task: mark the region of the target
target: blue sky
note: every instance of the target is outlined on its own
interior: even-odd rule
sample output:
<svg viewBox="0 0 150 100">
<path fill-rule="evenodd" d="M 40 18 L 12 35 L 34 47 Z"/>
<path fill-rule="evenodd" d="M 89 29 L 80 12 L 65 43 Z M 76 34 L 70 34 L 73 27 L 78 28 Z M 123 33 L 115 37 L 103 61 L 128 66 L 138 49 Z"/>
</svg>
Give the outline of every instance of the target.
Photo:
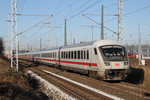
<svg viewBox="0 0 150 100">
<path fill-rule="evenodd" d="M 59 46 L 63 45 L 64 41 L 64 19 L 70 19 L 67 23 L 68 44 L 72 44 L 74 38 L 78 44 L 81 41 L 91 41 L 92 39 L 92 30 L 89 26 L 93 25 L 95 26 L 93 34 L 93 40 L 97 40 L 100 39 L 100 26 L 95 23 L 89 20 L 82 16 L 82 14 L 97 14 L 95 15 L 89 15 L 87 16 L 91 18 L 97 22 L 100 23 L 101 6 L 103 3 L 104 7 L 104 26 L 116 32 L 117 32 L 118 27 L 117 26 L 117 17 L 111 15 L 117 14 L 118 5 L 118 0 L 17 0 L 17 13 L 27 14 L 32 15 L 53 15 L 50 19 L 50 23 L 51 27 L 39 27 L 42 26 L 49 26 L 46 24 L 44 24 L 49 22 L 48 20 L 37 26 L 28 31 L 25 32 L 24 31 L 34 25 L 47 18 L 47 16 L 18 16 L 18 32 L 24 32 L 19 37 L 19 42 L 21 50 L 22 49 L 26 49 L 28 45 L 28 44 L 33 48 L 39 48 L 40 39 L 42 40 L 42 44 L 44 48 Z M 139 23 L 141 27 L 142 41 L 143 43 L 150 42 L 150 0 L 124 0 L 124 15 L 125 13 L 124 20 L 124 36 L 125 44 L 137 44 L 138 32 L 137 26 Z M 8 40 L 9 24 L 9 23 L 5 21 L 8 20 L 9 15 L 10 11 L 10 1 L 12 0 L 0 0 L 0 37 L 2 37 L 5 41 Z M 113 33 L 105 29 L 104 28 L 105 38 L 105 39 L 116 40 L 117 40 L 117 36 Z M 108 21 L 106 20 L 110 20 L 113 19 L 112 21 Z M 49 32 L 47 31 L 52 30 Z"/>
</svg>

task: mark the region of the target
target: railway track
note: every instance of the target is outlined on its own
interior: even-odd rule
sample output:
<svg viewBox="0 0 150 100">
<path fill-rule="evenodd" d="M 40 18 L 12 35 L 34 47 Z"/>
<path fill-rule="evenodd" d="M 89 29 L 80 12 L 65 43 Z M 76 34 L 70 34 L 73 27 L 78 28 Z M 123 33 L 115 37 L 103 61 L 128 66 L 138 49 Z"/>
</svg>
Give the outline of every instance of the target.
<svg viewBox="0 0 150 100">
<path fill-rule="evenodd" d="M 130 98 L 136 98 L 140 100 L 141 99 L 149 99 L 149 96 L 144 95 L 147 94 L 149 94 L 150 89 L 148 88 L 146 89 L 145 87 L 131 84 L 123 82 L 118 82 L 120 83 L 116 82 L 112 83 L 101 81 L 91 78 L 90 78 L 86 76 L 74 73 L 66 72 L 64 72 L 60 70 L 56 71 L 54 71 L 53 72 L 58 74 L 59 75 L 66 77 L 72 80 L 75 80 L 76 81 L 92 87 L 95 88 L 102 90 L 104 90 L 104 91 L 109 93 L 111 89 L 111 91 L 116 91 L 112 93 L 113 92 L 111 92 L 113 95 L 117 95 L 117 96 L 125 98 L 123 99 L 128 99 L 130 94 Z M 41 70 L 42 70 L 46 68 L 39 68 Z M 51 70 L 49 70 L 49 68 L 47 70 L 47 67 L 46 70 L 53 71 Z M 108 89 L 109 88 L 109 91 Z M 124 95 L 125 94 L 127 95 Z"/>
<path fill-rule="evenodd" d="M 94 83 L 90 86 L 93 86 L 95 88 L 100 88 L 95 86 L 105 86 L 111 89 L 112 88 L 118 90 L 122 92 L 124 92 L 128 94 L 133 94 L 131 95 L 139 97 L 141 98 L 150 99 L 149 97 L 144 94 L 149 94 L 150 92 L 150 88 L 148 88 L 141 86 L 131 84 L 124 82 L 116 82 L 112 83 L 96 80 L 95 80 L 85 76 L 86 77 L 80 77 L 77 75 L 76 75 L 71 74 L 71 76 L 73 75 L 73 77 L 80 78 L 80 81 L 81 79 L 84 83 L 86 81 L 85 85 L 87 83 Z"/>
<path fill-rule="evenodd" d="M 89 86 L 97 89 L 102 90 L 107 93 L 109 93 L 116 96 L 121 97 L 121 98 L 129 100 L 134 99 L 138 100 L 145 99 L 150 99 L 149 95 L 150 89 L 150 88 L 142 87 L 144 86 L 134 85 L 129 83 L 123 82 L 116 83 L 112 83 L 101 81 L 91 78 L 90 78 L 86 76 L 74 73 L 72 73 L 64 71 L 49 67 L 44 66 L 40 67 L 40 66 L 36 68 L 35 66 L 34 70 L 32 67 L 32 70 L 45 74 L 47 76 L 45 77 L 50 77 L 50 78 L 50 79 L 54 81 L 53 83 L 55 84 L 67 93 L 68 93 L 75 97 L 85 100 L 90 98 L 90 97 L 97 97 L 109 99 L 111 98 L 107 98 L 104 96 L 101 97 L 101 95 L 95 94 L 92 93 L 94 92 L 90 92 L 86 93 L 87 89 L 81 89 L 85 91 L 81 93 L 80 94 L 80 90 L 77 90 L 81 88 L 81 87 L 76 88 L 76 89 L 71 90 L 67 90 L 63 88 L 67 86 L 71 85 L 70 83 L 66 82 L 67 84 L 65 86 L 63 85 L 58 85 L 62 82 L 55 82 L 54 80 L 57 80 L 59 79 L 57 77 L 56 79 L 51 78 L 50 75 L 43 72 L 42 71 L 42 70 L 46 70 L 50 72 L 52 72 L 61 76 L 62 76 L 66 77 L 70 79 L 78 82 Z M 69 89 L 73 89 L 71 88 L 75 85 L 72 84 L 73 85 L 69 87 Z M 80 97 L 80 95 L 81 94 L 85 97 Z M 59 80 L 60 80 L 62 81 L 64 80 L 60 79 Z M 98 99 L 96 98 L 94 98 L 94 99 Z M 77 87 L 76 85 L 75 87 Z M 71 92 L 72 90 L 72 94 Z M 92 100 L 93 98 L 91 98 Z"/>
<path fill-rule="evenodd" d="M 111 98 L 101 95 L 86 88 L 84 88 L 75 84 L 74 84 L 70 82 L 54 76 L 46 73 L 41 70 L 33 68 L 29 69 L 44 79 L 58 87 L 66 93 L 80 100 L 94 100 L 92 99 L 96 100 L 101 99 L 106 100 L 110 100 Z"/>
</svg>

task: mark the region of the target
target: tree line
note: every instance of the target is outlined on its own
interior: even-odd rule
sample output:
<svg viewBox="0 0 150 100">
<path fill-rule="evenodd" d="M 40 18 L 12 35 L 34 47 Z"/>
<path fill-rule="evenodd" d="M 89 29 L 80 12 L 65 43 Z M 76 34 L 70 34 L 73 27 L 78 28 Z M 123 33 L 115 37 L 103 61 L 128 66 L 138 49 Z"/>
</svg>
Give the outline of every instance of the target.
<svg viewBox="0 0 150 100">
<path fill-rule="evenodd" d="M 0 56 L 4 55 L 3 54 L 4 47 L 3 46 L 3 41 L 1 37 L 0 39 Z"/>
</svg>

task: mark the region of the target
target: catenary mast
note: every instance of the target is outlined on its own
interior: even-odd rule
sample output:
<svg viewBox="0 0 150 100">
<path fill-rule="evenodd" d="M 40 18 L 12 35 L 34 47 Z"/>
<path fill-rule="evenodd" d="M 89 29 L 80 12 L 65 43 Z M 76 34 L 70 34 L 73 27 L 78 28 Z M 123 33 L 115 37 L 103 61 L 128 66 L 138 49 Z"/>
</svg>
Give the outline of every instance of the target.
<svg viewBox="0 0 150 100">
<path fill-rule="evenodd" d="M 117 33 L 118 37 L 118 41 L 122 43 L 124 42 L 124 30 L 123 17 L 124 13 L 123 12 L 123 0 L 118 0 L 118 35 Z"/>
<path fill-rule="evenodd" d="M 17 72 L 18 70 L 18 41 L 17 26 L 17 18 L 16 14 L 17 10 L 16 4 L 17 0 L 11 0 L 11 21 L 10 19 L 11 25 L 10 40 L 11 44 L 10 42 L 10 53 L 11 57 L 10 55 L 11 64 L 11 68 L 16 68 Z"/>
</svg>

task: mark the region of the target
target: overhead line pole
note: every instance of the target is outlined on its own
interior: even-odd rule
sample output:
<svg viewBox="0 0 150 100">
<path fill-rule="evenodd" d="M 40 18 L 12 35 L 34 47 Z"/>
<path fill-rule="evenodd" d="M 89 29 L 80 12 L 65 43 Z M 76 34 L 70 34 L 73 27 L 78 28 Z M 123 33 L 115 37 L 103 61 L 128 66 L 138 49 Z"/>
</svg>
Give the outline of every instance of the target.
<svg viewBox="0 0 150 100">
<path fill-rule="evenodd" d="M 11 61 L 11 68 L 16 68 L 17 72 L 18 70 L 18 41 L 17 26 L 17 18 L 16 14 L 17 10 L 16 5 L 16 0 L 11 0 L 11 18 L 10 23 L 11 21 L 11 31 L 10 35 L 11 33 L 10 38 L 11 44 L 10 42 L 11 47 L 10 45 L 11 49 L 10 47 L 11 51 L 10 49 Z"/>
<path fill-rule="evenodd" d="M 64 30 L 64 46 L 67 46 L 67 29 L 66 24 L 66 20 L 65 18 Z"/>
<path fill-rule="evenodd" d="M 42 48 L 42 39 L 40 39 L 40 51 Z"/>
<path fill-rule="evenodd" d="M 103 18 L 104 14 L 104 6 L 102 4 L 101 15 L 101 40 L 105 39 L 104 38 L 104 22 Z"/>
<path fill-rule="evenodd" d="M 83 25 L 89 27 L 90 27 L 92 31 L 92 40 L 93 42 L 93 38 L 94 28 L 95 28 L 98 26 L 90 25 Z"/>
<path fill-rule="evenodd" d="M 52 15 L 47 15 L 33 14 L 16 14 L 16 16 L 44 16 L 49 17 L 45 19 L 34 25 L 19 33 L 16 35 L 20 35 L 25 32 L 33 28 L 47 20 L 49 20 L 47 21 L 49 22 L 44 24 L 49 24 L 49 33 L 50 31 L 50 18 L 54 15 L 50 14 Z M 50 44 L 50 43 L 49 42 L 49 44 Z"/>
<path fill-rule="evenodd" d="M 50 19 L 50 17 L 54 16 L 52 15 L 27 15 L 30 16 L 47 16 L 49 17 L 45 19 L 34 25 L 28 28 L 22 32 L 18 33 L 18 35 L 19 35 L 31 29 L 36 26 L 49 19 Z M 17 16 L 24 16 L 26 14 L 17 14 Z"/>
<path fill-rule="evenodd" d="M 49 27 L 49 37 L 48 35 L 49 39 L 49 49 L 51 45 L 51 40 L 50 42 L 51 38 L 50 32 L 51 33 L 50 31 L 51 27 L 51 22 L 50 24 L 51 20 L 50 18 L 52 17 L 49 17 L 49 22 L 47 23 L 43 23 L 45 24 L 49 24 L 48 29 Z"/>
<path fill-rule="evenodd" d="M 140 29 L 140 25 L 138 25 L 138 57 L 139 65 L 141 65 L 141 36 Z"/>
<path fill-rule="evenodd" d="M 118 0 L 118 41 L 122 43 L 123 43 L 124 39 L 124 30 L 123 17 L 124 16 L 123 13 L 123 0 Z"/>
<path fill-rule="evenodd" d="M 86 18 L 99 25 L 102 25 L 91 18 L 87 16 L 84 14 L 81 15 L 84 16 Z M 104 28 L 111 32 L 115 34 L 116 34 L 118 33 L 114 31 L 104 26 L 103 25 Z"/>
</svg>

